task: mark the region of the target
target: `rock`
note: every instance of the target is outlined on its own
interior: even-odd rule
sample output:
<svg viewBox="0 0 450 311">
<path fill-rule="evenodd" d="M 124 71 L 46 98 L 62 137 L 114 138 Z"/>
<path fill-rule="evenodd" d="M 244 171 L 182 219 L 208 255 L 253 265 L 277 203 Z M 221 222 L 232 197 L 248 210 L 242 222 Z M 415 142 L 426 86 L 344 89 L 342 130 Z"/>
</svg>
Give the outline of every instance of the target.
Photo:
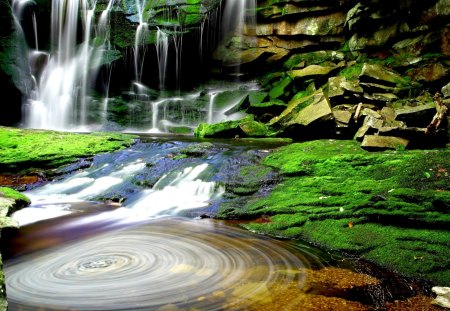
<svg viewBox="0 0 450 311">
<path fill-rule="evenodd" d="M 399 26 L 397 23 L 390 25 L 380 25 L 380 28 L 374 32 L 371 36 L 363 36 L 358 33 L 356 33 L 350 38 L 349 45 L 350 50 L 353 51 L 364 50 L 373 47 L 379 47 L 385 45 L 388 41 L 388 40 L 392 38 L 397 34 Z"/>
<path fill-rule="evenodd" d="M 390 136 L 367 135 L 365 135 L 362 144 L 361 142 L 361 147 L 365 149 L 398 149 L 399 147 L 404 148 L 408 147 L 409 141 L 407 140 L 402 138 Z"/>
<path fill-rule="evenodd" d="M 348 91 L 352 93 L 363 93 L 363 89 L 362 88 L 359 84 L 359 80 L 348 80 L 344 77 L 340 76 L 335 76 L 337 77 L 330 77 L 328 80 L 328 97 L 330 98 L 344 95 L 345 91 Z"/>
<path fill-rule="evenodd" d="M 245 136 L 245 134 L 239 126 L 244 123 L 249 121 L 253 121 L 253 115 L 249 115 L 244 118 L 240 120 L 234 121 L 227 121 L 214 124 L 210 124 L 204 123 L 199 124 L 197 128 L 195 129 L 194 134 L 197 137 L 225 137 L 229 138 L 240 137 Z"/>
<path fill-rule="evenodd" d="M 258 116 L 259 120 L 264 122 L 269 120 L 275 116 L 279 115 L 286 107 L 287 106 L 283 101 L 276 99 L 261 103 L 249 104 L 251 105 L 247 108 L 247 112 L 254 115 Z"/>
<path fill-rule="evenodd" d="M 428 64 L 412 70 L 408 75 L 411 76 L 414 81 L 423 82 L 431 82 L 436 81 L 443 78 L 447 76 L 448 70 L 440 63 L 434 63 L 432 64 Z"/>
<path fill-rule="evenodd" d="M 283 95 L 285 91 L 285 89 L 290 83 L 291 85 L 292 80 L 293 79 L 288 76 L 286 76 L 280 81 L 271 89 L 269 93 L 269 97 L 272 99 L 275 99 Z"/>
<path fill-rule="evenodd" d="M 433 301 L 432 303 L 441 307 L 450 309 L 450 287 L 444 287 L 434 286 L 436 287 L 432 287 L 432 290 L 437 296 Z"/>
<path fill-rule="evenodd" d="M 332 112 L 335 120 L 338 126 L 348 126 L 351 120 L 354 110 L 353 112 L 354 109 L 352 105 L 338 105 L 340 106 L 333 107 Z"/>
<path fill-rule="evenodd" d="M 307 17 L 293 21 L 283 20 L 279 22 L 274 24 L 276 34 L 281 35 L 302 35 L 317 36 L 332 35 L 341 34 L 343 30 L 343 26 L 345 21 L 345 14 L 342 12 L 338 12 L 327 15 L 315 16 Z"/>
<path fill-rule="evenodd" d="M 240 128 L 244 133 L 247 137 L 263 137 L 267 135 L 268 131 L 267 126 L 259 122 L 255 121 L 245 121 L 247 122 L 242 122 L 239 126 Z"/>
<path fill-rule="evenodd" d="M 318 75 L 325 75 L 331 72 L 332 70 L 336 68 L 337 67 L 332 67 L 316 65 L 311 65 L 307 67 L 302 69 L 288 71 L 287 73 L 290 78 L 293 79 L 301 77 L 313 76 Z"/>
<path fill-rule="evenodd" d="M 307 126 L 320 119 L 332 119 L 333 115 L 328 97 L 324 93 L 321 89 L 310 95 L 290 102 L 287 107 L 279 116 L 272 119 L 268 124 L 271 125 L 280 125 L 284 127 L 294 125 L 298 125 Z"/>
<path fill-rule="evenodd" d="M 416 101 L 393 109 L 395 110 L 396 120 L 405 122 L 408 126 L 415 127 L 419 127 L 423 128 L 427 126 L 430 122 L 436 112 L 436 107 L 434 102 L 424 102 Z"/>
<path fill-rule="evenodd" d="M 441 91 L 444 97 L 446 98 L 450 97 L 450 83 L 446 84 L 446 85 L 442 87 Z"/>
<path fill-rule="evenodd" d="M 383 82 L 390 83 L 396 85 L 398 84 L 403 85 L 408 85 L 409 81 L 397 73 L 382 66 L 377 64 L 369 64 L 365 63 L 362 68 L 361 77 L 366 77 L 377 80 Z"/>
</svg>

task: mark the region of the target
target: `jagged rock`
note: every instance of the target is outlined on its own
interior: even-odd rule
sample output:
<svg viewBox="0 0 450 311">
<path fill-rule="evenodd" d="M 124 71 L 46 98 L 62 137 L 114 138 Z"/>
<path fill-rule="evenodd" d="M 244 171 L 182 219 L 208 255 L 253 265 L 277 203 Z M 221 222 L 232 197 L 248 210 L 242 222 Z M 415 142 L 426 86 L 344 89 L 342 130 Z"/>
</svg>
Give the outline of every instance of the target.
<svg viewBox="0 0 450 311">
<path fill-rule="evenodd" d="M 385 82 L 397 85 L 397 84 L 404 85 L 408 85 L 409 81 L 397 73 L 384 67 L 380 65 L 374 64 L 370 64 L 364 63 L 360 76 L 363 77 L 367 77 L 383 82 Z"/>
<path fill-rule="evenodd" d="M 352 93 L 363 93 L 363 89 L 362 88 L 359 84 L 359 80 L 348 80 L 344 77 L 340 76 L 335 76 L 337 77 L 330 77 L 328 80 L 328 97 L 330 98 L 344 95 L 345 91 L 351 92 Z"/>
<path fill-rule="evenodd" d="M 377 101 L 386 102 L 390 102 L 395 100 L 399 98 L 395 95 L 391 93 L 371 93 L 373 94 L 364 93 L 364 95 L 363 96 L 367 99 Z"/>
<path fill-rule="evenodd" d="M 348 126 L 351 121 L 352 116 L 354 111 L 354 107 L 351 105 L 338 105 L 340 106 L 333 107 L 332 110 L 333 116 L 338 126 Z"/>
<path fill-rule="evenodd" d="M 288 71 L 287 73 L 290 78 L 293 79 L 301 77 L 311 76 L 320 75 L 325 75 L 329 73 L 333 70 L 337 68 L 335 67 L 324 66 L 316 65 L 311 65 L 307 67 L 302 69 Z"/>
<path fill-rule="evenodd" d="M 423 128 L 427 126 L 436 112 L 436 107 L 434 102 L 424 102 L 416 101 L 407 105 L 403 105 L 397 108 L 395 108 L 396 120 L 405 122 L 408 126 L 415 127 L 419 127 Z"/>
<path fill-rule="evenodd" d="M 343 26 L 345 22 L 345 14 L 342 12 L 338 12 L 327 15 L 306 17 L 298 20 L 294 21 L 283 20 L 279 22 L 274 24 L 275 30 L 278 35 L 304 35 L 315 36 L 334 35 L 341 34 L 343 30 Z"/>
<path fill-rule="evenodd" d="M 436 287 L 432 287 L 432 290 L 437 296 L 433 301 L 432 303 L 441 307 L 445 308 L 450 309 L 450 287 L 444 287 L 434 286 Z"/>
<path fill-rule="evenodd" d="M 292 101 L 288 104 L 288 106 L 279 116 L 272 119 L 267 125 L 279 125 L 283 127 L 294 125 L 298 125 L 307 126 L 320 119 L 329 120 L 333 118 L 332 110 L 330 104 L 329 99 L 321 89 L 309 96 L 306 96 L 298 100 Z"/>
<path fill-rule="evenodd" d="M 403 138 L 390 136 L 367 135 L 365 135 L 363 140 L 361 144 L 361 147 L 367 149 L 397 149 L 400 147 L 405 148 L 408 146 L 409 142 L 408 140 Z"/>
<path fill-rule="evenodd" d="M 380 29 L 376 31 L 369 37 L 363 36 L 356 32 L 350 39 L 349 44 L 350 49 L 353 51 L 363 50 L 372 47 L 379 47 L 385 45 L 388 41 L 390 39 L 396 35 L 399 27 L 397 23 L 390 25 L 386 26 L 384 25 L 380 25 Z"/>
</svg>

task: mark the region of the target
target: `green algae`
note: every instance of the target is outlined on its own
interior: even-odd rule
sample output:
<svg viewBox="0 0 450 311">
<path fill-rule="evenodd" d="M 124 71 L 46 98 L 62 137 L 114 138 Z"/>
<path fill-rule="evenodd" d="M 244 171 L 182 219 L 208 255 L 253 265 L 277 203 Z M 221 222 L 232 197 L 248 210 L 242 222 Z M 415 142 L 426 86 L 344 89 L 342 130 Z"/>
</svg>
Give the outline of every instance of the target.
<svg viewBox="0 0 450 311">
<path fill-rule="evenodd" d="M 83 134 L 51 131 L 35 130 L 27 130 L 12 128 L 0 127 L 0 169 L 5 172 L 15 172 L 37 168 L 53 168 L 76 161 L 77 159 L 92 156 L 98 153 L 114 151 L 125 147 L 131 145 L 134 141 L 135 136 L 118 133 L 97 133 Z"/>
<path fill-rule="evenodd" d="M 264 164 L 277 170 L 284 175 L 284 180 L 266 197 L 249 201 L 243 208 L 232 210 L 228 206 L 223 217 L 246 218 L 270 217 L 270 222 L 244 224 L 245 228 L 260 233 L 278 237 L 303 239 L 323 247 L 355 255 L 409 276 L 430 280 L 438 284 L 448 284 L 450 280 L 450 250 L 447 245 L 450 238 L 450 187 L 449 178 L 450 166 L 448 149 L 402 151 L 390 151 L 371 153 L 362 149 L 353 141 L 322 140 L 293 144 L 280 148 L 265 159 Z M 219 210 L 219 219 L 223 211 Z"/>
</svg>

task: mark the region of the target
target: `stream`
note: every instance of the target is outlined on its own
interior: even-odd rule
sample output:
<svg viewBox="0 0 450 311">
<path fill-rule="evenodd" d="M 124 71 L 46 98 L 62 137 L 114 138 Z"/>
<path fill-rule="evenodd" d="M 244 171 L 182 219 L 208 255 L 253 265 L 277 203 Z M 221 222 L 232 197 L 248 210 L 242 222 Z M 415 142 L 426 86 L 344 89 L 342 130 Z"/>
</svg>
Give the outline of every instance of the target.
<svg viewBox="0 0 450 311">
<path fill-rule="evenodd" d="M 255 165 L 278 144 L 267 144 L 233 141 L 199 141 L 186 137 L 143 136 L 140 142 L 125 150 L 95 156 L 87 169 L 80 169 L 82 162 L 62 168 L 53 181 L 24 192 L 33 201 L 31 206 L 15 213 L 13 217 L 21 224 L 21 230 L 5 231 L 6 236 L 2 246 L 9 310 L 358 310 L 391 309 L 399 299 L 424 299 L 417 286 L 392 273 L 381 272 L 371 265 L 358 260 L 329 254 L 300 241 L 283 241 L 257 235 L 239 228 L 235 223 L 210 219 L 221 203 L 239 204 L 248 199 L 265 195 L 279 177 L 272 171 L 261 179 L 259 189 L 243 197 L 232 193 L 241 167 Z"/>
</svg>

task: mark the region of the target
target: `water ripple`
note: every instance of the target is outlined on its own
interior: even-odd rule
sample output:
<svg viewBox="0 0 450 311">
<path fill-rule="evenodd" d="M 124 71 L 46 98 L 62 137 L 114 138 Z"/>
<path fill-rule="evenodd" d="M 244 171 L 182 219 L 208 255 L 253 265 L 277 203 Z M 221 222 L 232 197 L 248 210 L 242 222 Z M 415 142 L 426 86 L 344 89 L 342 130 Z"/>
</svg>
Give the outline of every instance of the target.
<svg viewBox="0 0 450 311">
<path fill-rule="evenodd" d="M 97 236 L 64 246 L 34 253 L 6 263 L 5 270 L 8 298 L 11 310 L 34 310 L 41 307 L 62 310 L 154 310 L 167 305 L 199 308 L 203 310 L 222 310 L 227 306 L 239 304 L 260 303 L 269 296 L 268 289 L 276 284 L 290 284 L 301 288 L 306 277 L 304 267 L 308 264 L 304 258 L 286 249 L 277 241 L 256 237 L 245 232 L 212 222 L 169 218 Z"/>
</svg>

